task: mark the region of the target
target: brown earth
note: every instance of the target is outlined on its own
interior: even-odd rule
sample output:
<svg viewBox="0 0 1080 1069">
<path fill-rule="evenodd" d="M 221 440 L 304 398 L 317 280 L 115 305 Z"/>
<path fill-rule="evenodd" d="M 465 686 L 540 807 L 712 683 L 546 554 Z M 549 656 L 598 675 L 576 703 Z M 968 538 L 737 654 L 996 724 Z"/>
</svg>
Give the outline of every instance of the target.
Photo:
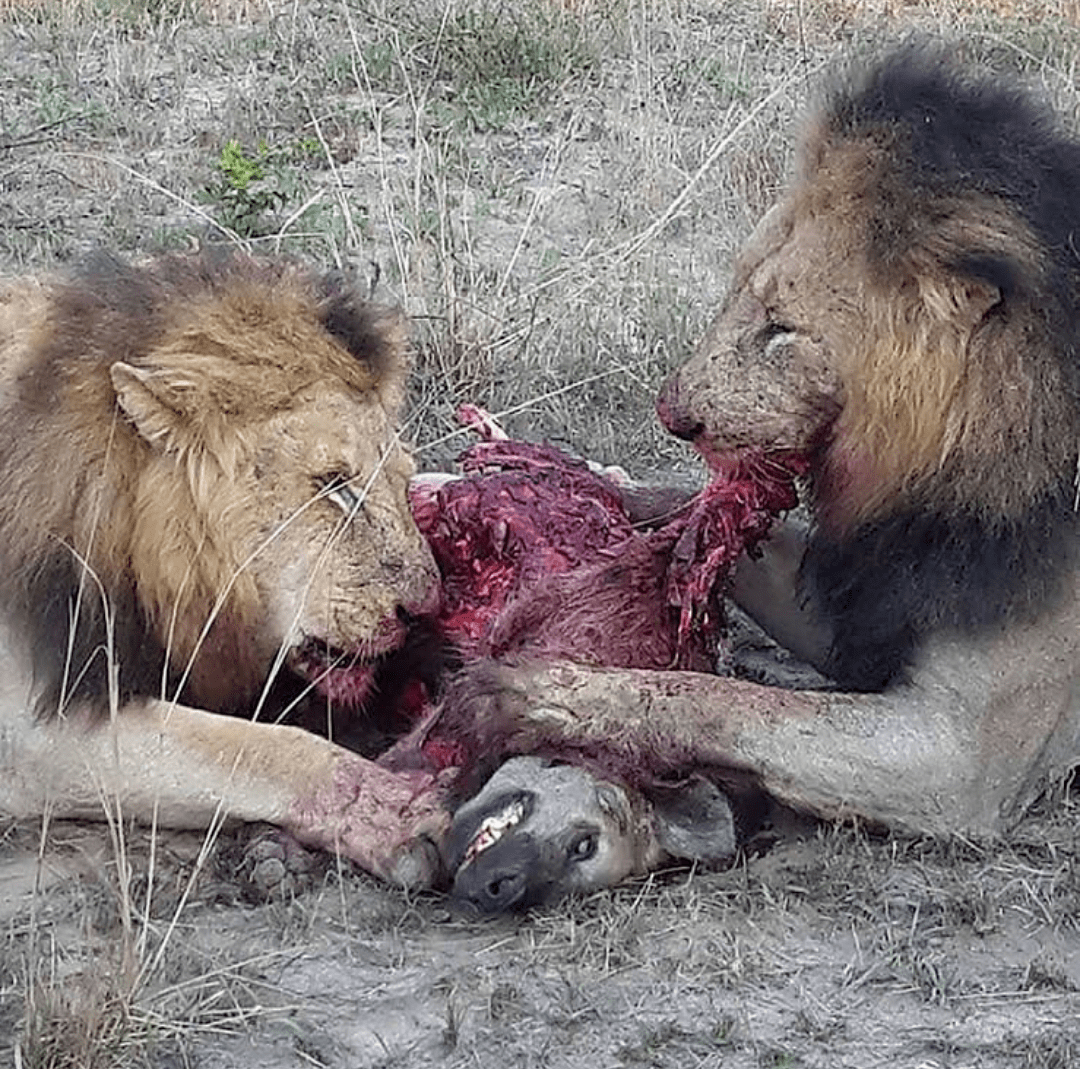
<svg viewBox="0 0 1080 1069">
<path fill-rule="evenodd" d="M 730 256 L 783 180 L 792 119 L 822 66 L 843 47 L 863 48 L 912 26 L 957 37 L 958 47 L 999 66 L 1024 70 L 1077 122 L 1079 37 L 1069 4 L 730 3 L 629 0 L 590 3 L 270 0 L 224 8 L 175 0 L 66 1 L 0 16 L 0 267 L 9 272 L 50 270 L 98 243 L 127 252 L 214 239 L 288 251 L 378 276 L 380 295 L 401 302 L 414 321 L 419 367 L 412 405 L 422 467 L 444 466 L 457 451 L 452 412 L 461 400 L 483 402 L 517 435 L 551 440 L 638 474 L 699 480 L 696 462 L 657 429 L 650 404 L 663 374 L 685 358 L 723 292 Z M 1002 843 L 940 843 L 783 819 L 727 872 L 675 871 L 534 915 L 483 922 L 453 914 L 438 895 L 408 896 L 319 858 L 299 889 L 253 903 L 239 832 L 204 846 L 202 837 L 102 826 L 0 827 L 0 1062 L 21 1067 L 220 1066 L 685 1066 L 844 1069 L 1064 1069 L 1080 1063 L 1080 796 L 1062 789 Z"/>
</svg>

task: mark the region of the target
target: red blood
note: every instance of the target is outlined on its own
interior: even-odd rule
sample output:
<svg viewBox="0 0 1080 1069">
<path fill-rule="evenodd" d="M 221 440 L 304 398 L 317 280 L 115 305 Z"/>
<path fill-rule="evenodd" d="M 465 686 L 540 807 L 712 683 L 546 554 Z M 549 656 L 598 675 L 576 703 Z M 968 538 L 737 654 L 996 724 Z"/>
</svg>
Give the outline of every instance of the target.
<svg viewBox="0 0 1080 1069">
<path fill-rule="evenodd" d="M 430 698 L 426 685 L 419 679 L 412 679 L 406 685 L 400 699 L 400 711 L 403 717 L 411 722 L 419 722 L 429 704 Z"/>
<path fill-rule="evenodd" d="M 566 659 L 602 666 L 710 671 L 714 666 L 723 626 L 723 594 L 736 558 L 765 538 L 776 515 L 796 505 L 795 479 L 807 465 L 795 456 L 711 457 L 712 481 L 661 529 L 647 533 L 634 528 L 615 483 L 554 447 L 508 440 L 493 418 L 476 406 L 462 406 L 457 416 L 484 438 L 460 457 L 462 476 L 422 476 L 410 487 L 410 501 L 417 524 L 428 540 L 442 575 L 442 599 L 435 621 L 440 632 L 467 658 L 525 655 L 538 660 Z M 319 691 L 340 704 L 361 707 L 372 692 L 375 671 L 369 658 L 343 664 L 315 663 L 306 666 Z M 427 703 L 423 686 L 403 697 L 401 714 L 416 723 Z M 402 636 L 384 635 L 380 644 L 391 649 Z"/>
<path fill-rule="evenodd" d="M 293 670 L 311 682 L 317 692 L 339 705 L 351 708 L 361 708 L 370 697 L 375 683 L 375 666 L 372 658 L 363 656 L 360 651 L 348 656 L 329 651 L 316 642 L 310 641 L 292 654 L 290 663 Z"/>
<path fill-rule="evenodd" d="M 660 544 L 669 543 L 665 591 L 668 604 L 679 608 L 678 645 L 683 650 L 690 643 L 695 629 L 718 633 L 721 621 L 713 612 L 713 600 L 722 592 L 737 558 L 744 551 L 752 552 L 765 537 L 778 514 L 794 508 L 798 501 L 793 479 L 806 471 L 806 462 L 793 456 L 784 458 L 745 457 L 717 474 L 684 513 L 655 536 Z"/>
<path fill-rule="evenodd" d="M 463 426 L 472 430 L 484 441 L 508 441 L 508 436 L 497 422 L 486 410 L 475 404 L 463 404 L 456 410 L 456 417 Z"/>
<path fill-rule="evenodd" d="M 446 768 L 462 767 L 467 761 L 468 755 L 467 749 L 463 742 L 436 737 L 428 739 L 423 746 L 423 754 L 430 766 L 440 770 Z"/>
<path fill-rule="evenodd" d="M 491 627 L 508 602 L 528 592 L 548 577 L 595 563 L 636 536 L 614 487 L 582 463 L 552 447 L 519 442 L 492 440 L 472 446 L 459 460 L 465 477 L 433 487 L 420 483 L 410 492 L 414 515 L 431 546 L 443 580 L 443 605 L 439 621 L 443 632 L 468 654 L 486 653 Z"/>
<path fill-rule="evenodd" d="M 348 669 L 335 669 L 327 671 L 315 680 L 316 690 L 325 697 L 336 703 L 353 708 L 361 708 L 370 696 L 374 680 L 375 671 L 373 665 L 358 665 Z"/>
<path fill-rule="evenodd" d="M 337 705 L 354 709 L 361 709 L 371 696 L 376 684 L 378 658 L 401 647 L 408 635 L 404 623 L 395 615 L 380 624 L 374 636 L 357 648 L 349 651 L 333 649 L 311 637 L 289 656 L 292 669 L 311 682 L 317 692 Z M 406 607 L 414 615 L 430 615 L 438 610 L 439 592 L 437 588 L 430 591 L 422 604 Z"/>
</svg>

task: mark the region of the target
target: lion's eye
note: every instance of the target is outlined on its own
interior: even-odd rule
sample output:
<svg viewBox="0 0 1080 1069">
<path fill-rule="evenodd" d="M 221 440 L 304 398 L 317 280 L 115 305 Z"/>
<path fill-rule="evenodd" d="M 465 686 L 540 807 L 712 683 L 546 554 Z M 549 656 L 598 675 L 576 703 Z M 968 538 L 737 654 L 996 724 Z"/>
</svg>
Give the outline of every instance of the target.
<svg viewBox="0 0 1080 1069">
<path fill-rule="evenodd" d="M 351 485 L 345 475 L 337 474 L 320 480 L 321 486 L 321 494 L 340 508 L 347 517 L 355 514 L 361 505 L 361 497 Z"/>
<path fill-rule="evenodd" d="M 787 324 L 771 319 L 761 330 L 761 340 L 765 357 L 773 356 L 778 350 L 794 341 L 797 336 L 797 332 Z"/>
</svg>

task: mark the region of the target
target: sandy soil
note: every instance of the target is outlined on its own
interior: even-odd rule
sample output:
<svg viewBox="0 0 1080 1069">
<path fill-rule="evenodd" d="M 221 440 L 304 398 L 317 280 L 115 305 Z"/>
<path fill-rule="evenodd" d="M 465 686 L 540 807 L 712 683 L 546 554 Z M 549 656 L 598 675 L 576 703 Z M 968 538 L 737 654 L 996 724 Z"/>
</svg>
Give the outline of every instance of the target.
<svg viewBox="0 0 1080 1069">
<path fill-rule="evenodd" d="M 788 828 L 782 841 L 725 872 L 676 872 L 530 916 L 482 922 L 452 914 L 436 895 L 407 899 L 359 874 L 328 872 L 296 898 L 253 905 L 239 897 L 226 843 L 184 900 L 200 843 L 197 837 L 170 835 L 158 843 L 150 921 L 142 919 L 150 848 L 145 831 L 127 835 L 134 923 L 125 931 L 113 848 L 106 830 L 57 825 L 41 862 L 33 833 L 10 834 L 0 853 L 0 921 L 6 934 L 4 1026 L 12 1027 L 22 1012 L 16 976 L 37 972 L 30 1005 L 32 1028 L 22 1034 L 23 1064 L 278 1066 L 460 1065 L 812 1067 L 1071 1067 L 1080 1048 L 1080 940 L 1074 923 L 1080 903 L 1073 810 L 1070 820 L 1031 818 L 1010 847 L 981 848 L 873 838 L 851 829 Z M 84 1043 L 83 1062 L 58 1057 L 60 1033 L 71 1050 Z M 140 961 L 150 966 L 143 982 L 133 975 Z M 108 1023 L 123 1005 L 123 1027 Z"/>
</svg>

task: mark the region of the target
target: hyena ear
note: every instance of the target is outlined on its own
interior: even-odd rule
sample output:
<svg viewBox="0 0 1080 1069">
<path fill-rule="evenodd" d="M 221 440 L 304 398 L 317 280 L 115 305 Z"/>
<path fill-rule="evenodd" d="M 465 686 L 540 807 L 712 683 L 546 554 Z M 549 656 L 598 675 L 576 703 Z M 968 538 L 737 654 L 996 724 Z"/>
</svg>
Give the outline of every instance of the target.
<svg viewBox="0 0 1080 1069">
<path fill-rule="evenodd" d="M 737 837 L 734 816 L 728 797 L 711 782 L 700 776 L 675 784 L 650 785 L 645 793 L 652 806 L 653 828 L 658 843 L 671 857 L 693 861 L 714 862 L 729 860 L 737 850 Z"/>
<path fill-rule="evenodd" d="M 148 443 L 164 452 L 180 449 L 190 424 L 189 408 L 192 401 L 191 392 L 150 372 L 119 361 L 110 366 L 110 378 L 121 410 Z"/>
</svg>

